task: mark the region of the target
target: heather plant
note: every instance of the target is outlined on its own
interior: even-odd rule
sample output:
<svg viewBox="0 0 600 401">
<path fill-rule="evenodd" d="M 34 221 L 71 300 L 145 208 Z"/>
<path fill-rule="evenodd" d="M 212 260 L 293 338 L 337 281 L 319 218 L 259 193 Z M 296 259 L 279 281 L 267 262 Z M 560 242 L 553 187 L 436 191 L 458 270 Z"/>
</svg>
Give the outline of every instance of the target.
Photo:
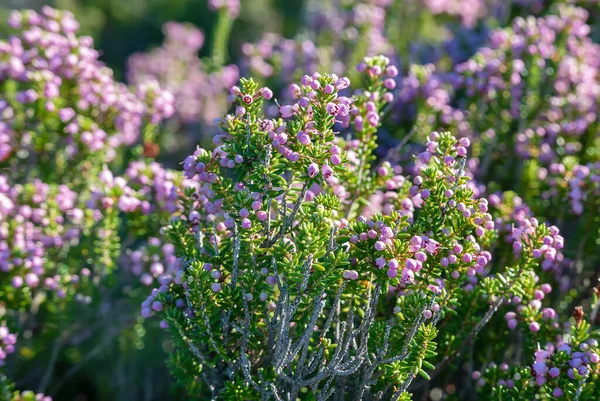
<svg viewBox="0 0 600 401">
<path fill-rule="evenodd" d="M 540 165 L 545 167 L 554 162 L 561 162 L 566 156 L 572 156 L 584 163 L 595 160 L 595 118 L 597 83 L 597 59 L 598 48 L 588 37 L 590 29 L 585 23 L 587 13 L 584 9 L 561 7 L 557 13 L 541 18 L 515 19 L 511 28 L 498 30 L 491 33 L 489 46 L 482 48 L 472 59 L 458 65 L 451 74 L 436 74 L 434 66 L 415 66 L 403 83 L 401 100 L 417 105 L 415 124 L 407 136 L 425 136 L 432 127 L 441 126 L 452 128 L 473 140 L 474 157 L 478 158 L 476 177 L 486 180 L 490 178 L 505 185 L 516 175 L 525 181 L 516 183 L 522 188 L 535 184 L 535 171 Z M 522 161 L 508 165 L 501 163 L 507 156 Z"/>
<path fill-rule="evenodd" d="M 35 357 L 42 357 L 51 339 L 56 338 L 53 353 L 47 366 L 38 363 L 32 370 L 42 369 L 39 389 L 47 389 L 60 348 L 74 337 L 87 338 L 85 323 L 88 313 L 104 307 L 109 286 L 118 288 L 125 285 L 113 276 L 119 263 L 122 250 L 158 234 L 176 208 L 177 190 L 183 175 L 165 170 L 160 164 L 144 159 L 153 153 L 148 145 L 156 137 L 161 120 L 173 113 L 172 95 L 164 91 L 154 82 L 144 82 L 133 91 L 113 79 L 111 70 L 101 63 L 89 37 L 77 36 L 78 24 L 71 13 L 44 7 L 40 13 L 30 10 L 12 13 L 8 22 L 13 30 L 8 40 L 0 42 L 1 169 L 0 180 L 0 301 L 2 305 L 0 333 L 0 357 L 4 372 L 14 373 Z M 43 399 L 32 393 L 15 393 L 15 399 Z M 135 319 L 130 315 L 130 322 L 120 323 L 119 331 L 129 327 Z M 3 363 L 11 353 L 10 363 Z"/>
<path fill-rule="evenodd" d="M 204 33 L 191 25 L 172 22 L 166 24 L 163 28 L 165 39 L 163 45 L 147 53 L 135 54 L 128 59 L 128 80 L 133 84 L 140 84 L 150 81 L 157 81 L 164 88 L 170 91 L 175 97 L 176 122 L 184 124 L 201 123 L 204 128 L 209 128 L 215 118 L 221 116 L 228 106 L 225 93 L 239 78 L 238 66 L 232 65 L 222 66 L 225 54 L 217 55 L 219 61 L 198 59 L 198 51 L 204 46 Z M 227 40 L 228 32 L 218 32 L 220 41 Z M 219 15 L 219 21 L 231 21 L 227 14 Z M 222 53 L 227 43 L 214 44 Z"/>
<path fill-rule="evenodd" d="M 1 45 L 0 54 L 3 62 L 0 75 L 3 79 L 1 108 L 3 117 L 1 128 L 2 164 L 17 179 L 30 178 L 55 179 L 59 184 L 70 180 L 81 185 L 74 173 L 97 175 L 105 162 L 120 162 L 117 150 L 120 144 L 130 145 L 139 140 L 143 131 L 149 129 L 164 116 L 169 116 L 173 112 L 170 95 L 162 92 L 156 87 L 142 87 L 137 97 L 124 85 L 113 80 L 111 70 L 98 61 L 98 52 L 94 50 L 91 38 L 77 35 L 78 24 L 71 13 L 45 7 L 41 15 L 32 10 L 12 13 L 8 24 L 16 31 Z M 18 165 L 33 167 L 19 170 Z"/>
<path fill-rule="evenodd" d="M 304 16 L 306 29 L 290 39 L 273 32 L 267 32 L 256 42 L 242 45 L 243 58 L 240 63 L 246 72 L 275 88 L 281 89 L 281 95 L 287 100 L 291 94 L 286 89 L 304 74 L 325 70 L 354 79 L 359 77 L 354 67 L 365 56 L 384 54 L 400 61 L 404 66 L 411 62 L 427 60 L 433 62 L 448 57 L 454 60 L 465 60 L 484 39 L 486 30 L 482 28 L 457 24 L 454 18 L 436 18 L 435 8 L 429 9 L 426 2 L 408 0 L 403 2 L 361 0 L 324 2 L 310 1 Z M 478 12 L 474 7 L 462 7 L 461 12 Z M 418 36 L 419 40 L 410 40 Z"/>
<path fill-rule="evenodd" d="M 151 85 L 140 85 L 137 97 L 124 85 L 113 80 L 111 71 L 99 62 L 90 38 L 76 36 L 78 25 L 72 14 L 45 7 L 40 14 L 30 10 L 11 14 L 9 24 L 16 31 L 6 42 L 0 42 L 2 65 L 0 75 L 3 79 L 1 96 L 3 152 L 1 185 L 2 213 L 0 217 L 2 232 L 2 270 L 8 279 L 3 298 L 17 309 L 26 307 L 36 295 L 34 289 L 39 287 L 52 291 L 60 299 L 72 292 L 66 286 L 78 287 L 90 279 L 90 274 L 101 275 L 113 269 L 118 252 L 119 212 L 132 212 L 138 208 L 149 215 L 157 205 L 126 195 L 119 197 L 119 210 L 107 202 L 94 205 L 94 182 L 104 182 L 112 173 L 108 170 L 107 163 L 115 170 L 132 154 L 118 144 L 132 144 L 141 140 L 142 132 L 152 132 L 163 117 L 171 114 L 170 95 Z M 172 179 L 164 172 L 156 174 L 152 189 L 136 188 L 141 198 L 148 197 L 172 211 L 167 204 L 172 186 L 167 185 Z M 138 178 L 140 168 L 133 165 L 129 174 L 132 180 Z M 133 184 L 141 187 L 143 179 Z"/>
<path fill-rule="evenodd" d="M 564 335 L 559 335 L 556 342 L 551 341 L 543 345 L 538 345 L 536 350 L 528 352 L 525 357 L 530 360 L 529 364 L 515 364 L 511 366 L 506 363 L 498 365 L 491 363 L 484 367 L 484 371 L 473 371 L 472 378 L 477 381 L 478 391 L 487 393 L 490 399 L 494 400 L 509 399 L 529 399 L 537 396 L 541 399 L 594 400 L 600 396 L 596 383 L 599 374 L 598 363 L 598 335 L 584 316 L 583 308 L 577 307 L 567 326 L 567 330 Z M 593 316 L 594 321 L 598 305 L 598 299 L 596 294 Z"/>
<path fill-rule="evenodd" d="M 142 305 L 142 316 L 158 315 L 177 348 L 168 361 L 172 372 L 191 395 L 239 399 L 328 399 L 334 392 L 343 399 L 410 399 L 409 387 L 416 378 L 427 380 L 438 362 L 442 367 L 476 338 L 503 305 L 522 308 L 552 289 L 537 276 L 545 262 L 560 259 L 563 240 L 556 227 L 541 223 L 528 213 L 491 214 L 489 201 L 475 195 L 466 172 L 469 139 L 436 132 L 429 134 L 426 152 L 416 157 L 413 177 L 401 175 L 401 167 L 375 163 L 377 132 L 387 104 L 392 103 L 393 78 L 398 73 L 385 57 L 366 58 L 358 67 L 365 86 L 349 98 L 337 93 L 349 87 L 349 80 L 332 74 L 307 76 L 289 88 L 297 102 L 279 106 L 280 117 L 271 120 L 262 113 L 273 92 L 247 79 L 230 91 L 239 106 L 222 120 L 215 151 L 198 149 L 184 161 L 185 177 L 200 184 L 182 192 L 183 213 L 165 229 L 181 260 Z M 539 306 L 522 317 L 530 332 L 539 332 L 541 313 Z M 371 194 L 396 191 L 385 207 L 369 202 Z M 354 133 L 353 139 L 343 140 L 334 134 L 335 120 Z M 503 223 L 511 229 L 496 230 L 494 222 Z M 558 329 L 553 325 L 544 334 L 549 336 Z M 506 194 L 506 202 L 514 202 L 514 196 Z M 493 261 L 492 252 L 503 256 Z"/>
<path fill-rule="evenodd" d="M 540 274 L 545 283 L 560 291 L 541 298 L 564 319 L 577 304 L 591 305 L 592 289 L 598 278 L 595 270 L 596 250 L 599 245 L 596 190 L 597 132 L 597 45 L 590 41 L 590 27 L 584 23 L 588 13 L 581 8 L 560 7 L 540 18 L 514 19 L 512 27 L 492 32 L 489 46 L 482 49 L 471 60 L 457 66 L 451 74 L 439 74 L 433 66 L 415 66 L 403 83 L 400 99 L 410 103 L 418 110 L 415 119 L 400 147 L 411 141 L 416 149 L 426 148 L 425 139 L 431 128 L 440 126 L 454 129 L 473 140 L 472 155 L 476 158 L 467 164 L 469 172 L 480 184 L 480 191 L 515 190 L 519 196 L 502 194 L 491 203 L 500 205 L 505 195 L 510 195 L 502 209 L 511 211 L 510 202 L 517 200 L 514 217 L 523 216 L 534 217 L 555 225 L 569 238 L 579 238 L 576 242 L 565 241 L 565 249 L 557 254 L 557 262 L 544 260 Z M 532 308 L 542 313 L 543 309 L 536 303 Z M 507 219 L 511 226 L 518 222 Z M 509 319 L 512 327 L 517 320 Z"/>
</svg>

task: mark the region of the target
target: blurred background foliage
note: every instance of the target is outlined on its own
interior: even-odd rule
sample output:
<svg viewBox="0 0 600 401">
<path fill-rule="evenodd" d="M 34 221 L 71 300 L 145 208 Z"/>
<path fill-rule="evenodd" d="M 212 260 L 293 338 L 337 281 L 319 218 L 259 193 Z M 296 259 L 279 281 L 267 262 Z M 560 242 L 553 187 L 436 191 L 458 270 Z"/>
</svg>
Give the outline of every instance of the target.
<svg viewBox="0 0 600 401">
<path fill-rule="evenodd" d="M 168 21 L 189 22 L 199 27 L 205 33 L 207 46 L 202 47 L 200 57 L 207 56 L 211 53 L 212 33 L 217 20 L 216 14 L 208 9 L 207 0 L 0 0 L 0 32 L 6 37 L 6 21 L 11 10 L 26 8 L 38 9 L 44 5 L 72 11 L 81 25 L 81 34 L 92 36 L 95 40 L 96 48 L 100 49 L 103 61 L 114 70 L 117 78 L 123 80 L 125 76 L 126 60 L 133 53 L 145 51 L 160 44 L 163 39 L 162 26 Z M 298 30 L 302 22 L 299 18 L 307 2 L 300 0 L 251 0 L 242 3 L 243 10 L 234 25 L 229 46 L 232 57 L 239 56 L 242 43 L 255 41 L 265 32 L 280 32 L 286 37 L 292 37 Z"/>
</svg>

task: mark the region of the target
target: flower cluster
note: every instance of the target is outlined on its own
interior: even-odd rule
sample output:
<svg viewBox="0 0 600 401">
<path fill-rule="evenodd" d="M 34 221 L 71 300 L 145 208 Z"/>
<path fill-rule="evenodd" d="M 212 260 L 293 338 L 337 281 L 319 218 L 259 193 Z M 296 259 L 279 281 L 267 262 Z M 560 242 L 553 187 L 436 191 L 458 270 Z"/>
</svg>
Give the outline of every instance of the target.
<svg viewBox="0 0 600 401">
<path fill-rule="evenodd" d="M 109 170 L 105 168 L 99 175 L 99 182 L 92 187 L 90 196 L 87 202 L 87 206 L 109 214 L 115 211 L 125 213 L 128 217 L 128 229 L 134 237 L 143 238 L 150 236 L 155 236 L 165 222 L 167 222 L 172 214 L 178 211 L 178 204 L 179 189 L 191 183 L 184 181 L 180 175 L 173 171 L 165 169 L 160 163 L 144 161 L 134 161 L 128 165 L 122 176 L 116 176 Z"/>
<path fill-rule="evenodd" d="M 446 14 L 460 17 L 462 24 L 468 27 L 472 27 L 475 26 L 479 19 L 484 16 L 488 10 L 484 1 L 478 0 L 461 1 L 459 0 L 425 0 L 424 3 L 427 8 L 434 14 Z"/>
<path fill-rule="evenodd" d="M 570 330 L 556 342 L 548 342 L 543 348 L 538 345 L 536 350 L 532 351 L 533 361 L 529 367 L 511 366 L 505 363 L 498 366 L 492 363 L 482 372 L 474 371 L 472 377 L 478 381 L 479 391 L 492 391 L 492 398 L 496 399 L 503 394 L 510 397 L 518 397 L 522 399 L 536 392 L 544 395 L 550 399 L 569 399 L 574 394 L 584 395 L 584 399 L 592 399 L 596 394 L 594 389 L 585 385 L 597 378 L 600 359 L 599 355 L 598 340 L 596 336 L 591 336 L 589 323 L 583 320 L 583 311 L 578 307 L 575 311 L 574 318 L 569 322 Z"/>
<path fill-rule="evenodd" d="M 94 220 L 99 218 L 98 210 L 84 210 L 78 195 L 64 185 L 50 185 L 37 180 L 25 185 L 11 185 L 7 177 L 0 175 L 0 237 L 2 241 L 0 248 L 0 274 L 5 278 L 3 296 L 8 300 L 18 294 L 17 299 L 24 297 L 31 301 L 35 290 L 42 289 L 52 292 L 59 298 L 65 297 L 71 288 L 75 288 L 90 275 L 90 269 L 78 266 L 76 274 L 63 274 L 72 261 L 60 259 L 60 255 L 74 256 L 80 251 L 79 247 L 86 230 Z M 78 264 L 82 261 L 73 262 Z"/>
<path fill-rule="evenodd" d="M 240 9 L 240 0 L 209 0 L 208 4 L 210 8 L 214 10 L 218 10 L 222 9 L 226 10 L 230 18 L 235 18 L 239 15 Z"/>
<path fill-rule="evenodd" d="M 392 47 L 385 36 L 387 13 L 392 5 L 390 1 L 352 0 L 341 6 L 320 3 L 310 7 L 307 17 L 309 30 L 295 39 L 286 39 L 275 33 L 266 33 L 257 43 L 245 43 L 242 47 L 243 56 L 242 65 L 253 75 L 264 77 L 275 87 L 285 88 L 305 72 L 311 72 L 326 70 L 338 75 L 354 75 L 353 71 L 347 70 L 363 57 L 389 53 Z M 286 98 L 294 93 L 292 91 L 282 93 Z"/>
<path fill-rule="evenodd" d="M 0 327 L 0 366 L 4 366 L 4 361 L 9 353 L 10 354 L 15 353 L 15 345 L 17 341 L 17 337 L 14 333 L 10 333 L 8 328 L 5 324 Z"/>
<path fill-rule="evenodd" d="M 510 183 L 515 173 L 527 181 L 532 175 L 520 173 L 527 169 L 536 170 L 540 165 L 547 168 L 553 163 L 563 163 L 568 156 L 585 161 L 593 160 L 596 152 L 586 149 L 597 140 L 592 128 L 596 120 L 598 84 L 595 78 L 597 74 L 599 47 L 590 40 L 590 28 L 585 22 L 588 15 L 586 10 L 564 6 L 559 8 L 559 14 L 536 18 L 515 18 L 510 28 L 500 29 L 492 32 L 487 46 L 480 49 L 471 59 L 455 66 L 450 73 L 445 73 L 433 65 L 412 67 L 409 75 L 403 80 L 401 98 L 402 102 L 412 102 L 417 112 L 413 129 L 414 137 L 420 140 L 435 127 L 447 127 L 473 140 L 473 156 L 479 159 L 475 174 L 481 178 L 493 177 L 498 183 Z M 507 153 L 518 159 L 519 163 L 505 164 Z M 536 185 L 530 179 L 525 185 Z"/>
<path fill-rule="evenodd" d="M 116 156 L 115 150 L 121 144 L 131 144 L 138 140 L 142 129 L 148 120 L 156 121 L 172 112 L 167 104 L 169 99 L 155 90 L 151 97 L 146 89 L 142 89 L 148 98 L 161 98 L 162 105 L 156 104 L 150 109 L 122 84 L 115 81 L 110 70 L 100 62 L 91 37 L 77 36 L 79 25 L 70 12 L 56 10 L 49 7 L 43 7 L 41 15 L 31 10 L 12 13 L 8 23 L 15 32 L 7 41 L 0 42 L 0 78 L 6 82 L 1 91 L 0 111 L 3 117 L 0 125 L 1 161 L 9 165 L 35 159 L 36 168 L 59 171 L 66 175 L 73 172 L 76 166 L 87 167 L 84 161 L 93 158 L 101 163 L 113 160 Z"/>
<path fill-rule="evenodd" d="M 147 53 L 133 54 L 128 61 L 128 81 L 143 88 L 148 87 L 155 88 L 153 82 L 157 82 L 160 86 L 173 94 L 174 102 L 174 109 L 179 119 L 185 123 L 191 123 L 200 122 L 204 124 L 211 124 L 214 119 L 222 115 L 227 110 L 227 101 L 223 93 L 238 80 L 238 68 L 234 65 L 228 65 L 217 71 L 211 71 L 198 57 L 198 51 L 204 46 L 204 35 L 199 29 L 187 24 L 171 22 L 164 25 L 163 30 L 165 37 L 163 45 Z M 164 103 L 164 99 L 155 96 L 154 102 L 156 110 L 169 105 Z"/>
<path fill-rule="evenodd" d="M 159 238 L 149 238 L 147 245 L 135 250 L 130 253 L 131 266 L 130 270 L 134 275 L 140 277 L 140 283 L 145 286 L 151 286 L 155 280 L 161 281 L 164 276 L 180 270 L 181 260 L 176 257 L 174 253 L 175 250 L 173 244 L 163 244 Z"/>
</svg>

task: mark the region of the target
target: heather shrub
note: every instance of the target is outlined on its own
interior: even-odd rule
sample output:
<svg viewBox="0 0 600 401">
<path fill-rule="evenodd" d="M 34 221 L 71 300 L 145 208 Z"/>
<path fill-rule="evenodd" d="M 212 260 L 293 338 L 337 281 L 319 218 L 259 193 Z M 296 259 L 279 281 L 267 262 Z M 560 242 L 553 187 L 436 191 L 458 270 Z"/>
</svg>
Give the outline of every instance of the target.
<svg viewBox="0 0 600 401">
<path fill-rule="evenodd" d="M 507 330 L 521 329 L 528 340 L 522 343 L 520 352 L 534 352 L 541 338 L 553 339 L 561 332 L 554 309 L 541 307 L 543 298 L 553 290 L 547 282 L 562 268 L 564 240 L 557 227 L 539 222 L 515 194 L 494 195 L 493 202 L 476 195 L 466 173 L 469 138 L 434 132 L 427 137 L 427 150 L 416 157 L 412 178 L 386 162 L 373 167 L 377 133 L 386 105 L 393 101 L 387 81 L 398 73 L 385 57 L 366 58 L 358 67 L 366 85 L 350 97 L 338 95 L 350 82 L 333 74 L 305 76 L 290 88 L 297 102 L 279 107 L 280 117 L 268 120 L 261 111 L 273 92 L 246 79 L 231 90 L 239 106 L 223 119 L 215 151 L 197 150 L 183 162 L 186 178 L 199 181 L 198 188 L 184 191 L 184 213 L 166 228 L 182 262 L 142 304 L 142 316 L 159 315 L 176 348 L 168 363 L 175 376 L 192 396 L 219 396 L 225 399 L 327 399 L 335 393 L 354 399 L 410 399 L 409 387 L 415 379 L 426 380 L 434 373 L 473 344 L 477 336 L 494 336 L 486 327 L 498 311 L 506 309 Z M 573 384 L 554 384 L 570 394 L 596 391 L 592 383 L 587 387 L 573 376 Z M 395 196 L 380 208 L 368 201 L 370 194 L 394 191 Z M 354 132 L 351 142 L 334 137 L 335 120 Z M 568 341 L 576 345 L 590 338 L 579 319 L 580 336 Z M 498 338 L 496 350 L 499 354 L 508 339 Z M 546 384 L 536 378 L 538 387 Z"/>
<path fill-rule="evenodd" d="M 0 124 L 0 268 L 2 277 L 0 295 L 1 365 L 9 354 L 15 354 L 16 360 L 6 366 L 6 372 L 21 372 L 29 361 L 43 357 L 52 340 L 56 351 L 77 337 L 78 341 L 91 337 L 84 322 L 95 319 L 107 302 L 107 288 L 120 292 L 131 277 L 123 277 L 117 270 L 122 251 L 157 235 L 176 209 L 177 189 L 183 177 L 148 159 L 148 146 L 158 133 L 159 122 L 173 113 L 173 96 L 149 81 L 132 90 L 112 77 L 112 71 L 101 63 L 89 37 L 77 36 L 78 24 L 71 13 L 45 7 L 40 14 L 30 10 L 11 14 L 9 24 L 13 30 L 10 37 L 0 43 L 0 106 L 2 117 Z M 40 390 L 47 388 L 58 355 L 51 355 L 48 367 L 38 363 L 31 371 L 39 370 Z M 122 308 L 123 314 L 129 313 L 128 323 L 121 316 L 118 330 L 128 330 L 136 320 L 133 308 Z M 31 393 L 15 393 L 15 399 L 42 399 Z M 122 298 L 134 297 L 130 294 L 120 294 Z M 12 391 L 7 383 L 5 393 Z"/>
</svg>

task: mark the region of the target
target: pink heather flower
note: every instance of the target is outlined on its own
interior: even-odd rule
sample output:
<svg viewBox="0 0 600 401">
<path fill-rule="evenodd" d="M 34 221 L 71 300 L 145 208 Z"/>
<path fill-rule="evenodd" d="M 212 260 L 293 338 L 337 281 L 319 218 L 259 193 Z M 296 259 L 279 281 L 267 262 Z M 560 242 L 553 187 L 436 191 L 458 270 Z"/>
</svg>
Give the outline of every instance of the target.
<svg viewBox="0 0 600 401">
<path fill-rule="evenodd" d="M 381 228 L 381 236 L 384 238 L 393 238 L 394 236 L 393 230 L 389 227 L 385 226 L 386 227 Z"/>
<path fill-rule="evenodd" d="M 11 285 L 15 288 L 20 288 L 23 284 L 23 278 L 19 276 L 16 276 L 11 279 Z"/>
<path fill-rule="evenodd" d="M 357 280 L 358 278 L 358 272 L 357 272 L 353 270 L 347 270 L 343 272 L 343 277 L 348 280 Z"/>
<path fill-rule="evenodd" d="M 241 225 L 243 229 L 250 229 L 252 225 L 252 222 L 248 218 L 244 218 Z"/>
<path fill-rule="evenodd" d="M 556 313 L 554 309 L 550 308 L 544 308 L 542 311 L 542 315 L 543 319 L 549 320 L 550 319 L 554 319 L 556 315 Z"/>
<path fill-rule="evenodd" d="M 221 284 L 219 283 L 213 283 L 211 286 L 212 291 L 216 292 L 220 292 L 221 290 Z"/>
<path fill-rule="evenodd" d="M 415 246 L 419 246 L 421 245 L 423 241 L 421 237 L 416 235 L 412 237 L 410 241 L 410 244 Z"/>
<path fill-rule="evenodd" d="M 264 88 L 261 88 L 260 92 L 264 98 L 268 100 L 272 98 L 273 97 L 273 93 L 272 90 L 266 87 L 262 87 Z"/>
<path fill-rule="evenodd" d="M 339 165 L 341 162 L 341 157 L 339 155 L 335 154 L 330 157 L 330 161 L 332 165 Z"/>
<path fill-rule="evenodd" d="M 311 163 L 308 167 L 308 176 L 312 178 L 314 178 L 319 172 L 319 168 L 317 164 L 315 163 Z"/>
<path fill-rule="evenodd" d="M 359 130 L 359 132 L 364 130 L 364 120 L 361 116 L 357 116 L 354 120 L 355 127 L 358 132 Z"/>
<path fill-rule="evenodd" d="M 27 273 L 25 276 L 25 282 L 28 287 L 33 288 L 38 286 L 39 282 L 39 278 L 36 274 L 32 273 Z"/>
<path fill-rule="evenodd" d="M 329 179 L 333 174 L 333 170 L 332 169 L 328 164 L 324 164 L 321 169 L 323 175 L 325 179 Z"/>
<path fill-rule="evenodd" d="M 533 365 L 533 369 L 537 377 L 538 376 L 544 376 L 547 372 L 547 367 L 545 362 L 541 361 L 537 362 L 536 361 Z"/>
<path fill-rule="evenodd" d="M 275 276 L 268 276 L 266 279 L 267 284 L 272 285 L 270 286 L 274 286 L 276 284 L 276 280 Z"/>
<path fill-rule="evenodd" d="M 562 390 L 558 387 L 557 387 L 553 389 L 552 395 L 555 397 L 562 397 L 564 394 Z"/>
<path fill-rule="evenodd" d="M 249 212 L 247 208 L 242 208 L 239 213 L 240 217 L 245 218 L 249 216 Z"/>
<path fill-rule="evenodd" d="M 424 314 L 425 319 L 430 319 L 433 315 L 433 314 L 430 310 L 426 310 L 425 309 Z"/>
<path fill-rule="evenodd" d="M 267 212 L 263 211 L 258 211 L 256 214 L 258 219 L 261 221 L 266 221 L 268 216 L 267 217 Z"/>
<path fill-rule="evenodd" d="M 413 259 L 408 258 L 406 261 L 406 268 L 412 271 L 418 271 L 418 267 L 419 265 L 417 261 Z"/>
<path fill-rule="evenodd" d="M 293 106 L 287 105 L 285 105 L 280 107 L 280 112 L 282 117 L 284 118 L 288 118 L 292 117 L 294 113 Z"/>
<path fill-rule="evenodd" d="M 336 81 L 335 86 L 337 90 L 342 90 L 348 88 L 350 85 L 350 80 L 346 77 L 342 77 Z"/>
<path fill-rule="evenodd" d="M 556 367 L 552 367 L 548 372 L 551 378 L 555 378 L 559 376 L 560 372 L 560 370 Z"/>
<path fill-rule="evenodd" d="M 418 252 L 414 254 L 416 260 L 423 263 L 424 262 L 427 260 L 427 257 L 425 253 L 421 251 Z"/>
<path fill-rule="evenodd" d="M 382 69 L 379 65 L 375 65 L 368 70 L 369 74 L 373 76 L 378 76 L 382 74 Z"/>
<path fill-rule="evenodd" d="M 291 152 L 293 153 L 290 153 L 288 157 L 287 157 L 289 161 L 293 162 L 297 162 L 300 158 L 300 157 L 299 153 L 295 152 Z"/>
<path fill-rule="evenodd" d="M 388 90 L 392 90 L 396 87 L 396 83 L 393 79 L 389 78 L 384 81 L 384 85 Z"/>
<path fill-rule="evenodd" d="M 540 330 L 540 326 L 539 323 L 535 322 L 531 322 L 529 325 L 529 329 L 533 332 L 538 332 Z"/>
<path fill-rule="evenodd" d="M 399 266 L 399 264 L 397 260 L 395 259 L 390 259 L 387 264 L 390 269 L 397 270 Z"/>
<path fill-rule="evenodd" d="M 303 145 L 307 146 L 311 144 L 311 140 L 309 135 L 303 131 L 299 131 L 297 135 L 297 138 L 299 142 Z"/>
<path fill-rule="evenodd" d="M 401 279 L 402 277 L 402 282 L 406 284 L 410 283 L 414 283 L 414 272 L 411 270 L 406 268 L 402 270 L 402 274 Z"/>
<path fill-rule="evenodd" d="M 334 103 L 331 103 L 331 102 L 326 105 L 326 109 L 327 113 L 333 116 L 337 116 L 340 110 L 339 106 Z"/>
<path fill-rule="evenodd" d="M 310 99 L 307 98 L 307 97 L 303 97 L 299 99 L 298 104 L 300 107 L 305 108 L 309 106 L 310 104 Z"/>
<path fill-rule="evenodd" d="M 517 322 L 518 323 L 516 319 L 510 319 L 509 321 L 508 319 L 507 325 L 510 330 L 514 330 L 517 326 Z"/>
<path fill-rule="evenodd" d="M 375 249 L 378 251 L 383 251 L 386 247 L 385 243 L 381 241 L 377 241 L 375 244 Z"/>
<path fill-rule="evenodd" d="M 376 112 L 372 111 L 373 112 L 368 112 L 366 118 L 367 116 L 367 122 L 373 127 L 377 127 L 379 123 L 379 116 Z"/>
</svg>

